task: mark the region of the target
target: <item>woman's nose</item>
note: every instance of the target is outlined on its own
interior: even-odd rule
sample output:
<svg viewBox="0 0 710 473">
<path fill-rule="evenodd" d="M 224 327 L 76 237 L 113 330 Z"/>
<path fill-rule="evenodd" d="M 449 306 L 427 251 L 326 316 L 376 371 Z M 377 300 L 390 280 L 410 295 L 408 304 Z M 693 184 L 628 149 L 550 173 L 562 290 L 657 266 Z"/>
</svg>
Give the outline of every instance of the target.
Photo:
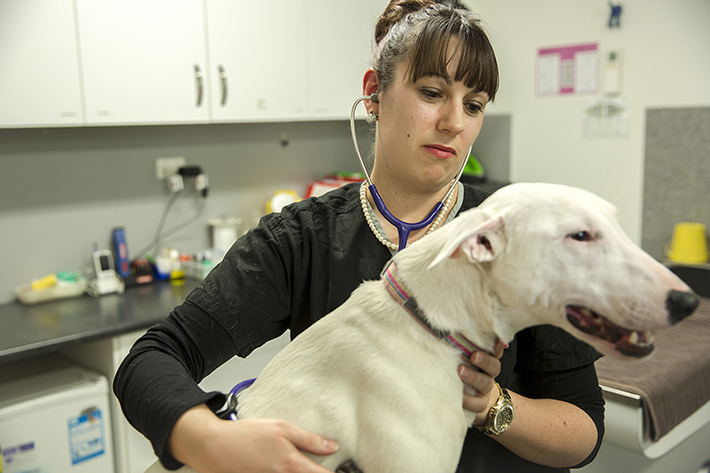
<svg viewBox="0 0 710 473">
<path fill-rule="evenodd" d="M 452 135 L 458 135 L 464 131 L 464 112 L 463 107 L 455 105 L 452 101 L 441 107 L 439 123 L 439 127 L 440 131 L 448 133 Z"/>
</svg>

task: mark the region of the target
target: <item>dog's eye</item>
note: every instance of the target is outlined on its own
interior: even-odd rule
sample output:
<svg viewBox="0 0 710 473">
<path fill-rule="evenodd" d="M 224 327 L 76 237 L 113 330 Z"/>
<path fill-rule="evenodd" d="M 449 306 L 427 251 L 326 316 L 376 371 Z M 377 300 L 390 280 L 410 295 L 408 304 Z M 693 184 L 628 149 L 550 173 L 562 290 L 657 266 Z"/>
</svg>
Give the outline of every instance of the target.
<svg viewBox="0 0 710 473">
<path fill-rule="evenodd" d="M 590 241 L 593 239 L 591 234 L 589 232 L 585 231 L 578 231 L 580 232 L 573 233 L 567 236 L 574 240 L 583 242 Z"/>
</svg>

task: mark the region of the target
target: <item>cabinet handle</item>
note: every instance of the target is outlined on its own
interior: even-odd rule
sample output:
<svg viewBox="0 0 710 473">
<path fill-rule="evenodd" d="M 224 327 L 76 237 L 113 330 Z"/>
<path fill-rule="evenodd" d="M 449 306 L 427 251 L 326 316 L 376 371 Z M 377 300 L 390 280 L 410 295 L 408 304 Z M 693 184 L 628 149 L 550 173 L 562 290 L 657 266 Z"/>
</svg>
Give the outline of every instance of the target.
<svg viewBox="0 0 710 473">
<path fill-rule="evenodd" d="M 196 63 L 194 66 L 194 72 L 197 88 L 197 101 L 196 106 L 199 107 L 201 106 L 203 94 L 203 75 L 199 66 Z"/>
<path fill-rule="evenodd" d="M 228 91 L 227 75 L 225 70 L 223 66 L 220 64 L 218 68 L 219 72 L 219 76 L 221 81 L 222 91 L 222 98 L 220 103 L 222 107 L 226 104 Z"/>
</svg>

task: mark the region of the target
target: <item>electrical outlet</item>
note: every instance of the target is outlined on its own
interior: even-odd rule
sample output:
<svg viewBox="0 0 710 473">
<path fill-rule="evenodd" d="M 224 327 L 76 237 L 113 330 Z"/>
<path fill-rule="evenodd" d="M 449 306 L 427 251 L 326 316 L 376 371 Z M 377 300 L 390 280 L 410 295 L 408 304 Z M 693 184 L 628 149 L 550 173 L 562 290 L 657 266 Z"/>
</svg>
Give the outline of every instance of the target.
<svg viewBox="0 0 710 473">
<path fill-rule="evenodd" d="M 156 158 L 156 178 L 159 180 L 164 180 L 177 173 L 180 168 L 186 165 L 186 161 L 184 157 L 167 157 L 163 158 Z"/>
</svg>

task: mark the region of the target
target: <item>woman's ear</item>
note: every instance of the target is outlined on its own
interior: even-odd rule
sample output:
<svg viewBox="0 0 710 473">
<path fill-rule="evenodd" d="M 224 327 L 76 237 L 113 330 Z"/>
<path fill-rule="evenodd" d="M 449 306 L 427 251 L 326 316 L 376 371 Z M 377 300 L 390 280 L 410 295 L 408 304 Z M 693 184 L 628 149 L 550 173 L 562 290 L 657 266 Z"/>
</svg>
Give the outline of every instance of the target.
<svg viewBox="0 0 710 473">
<path fill-rule="evenodd" d="M 371 68 L 366 71 L 363 80 L 363 94 L 368 96 L 378 92 L 378 79 L 376 71 Z M 366 100 L 365 102 L 366 109 L 368 113 L 373 112 L 376 114 L 378 113 L 378 104 L 370 100 Z"/>
</svg>

